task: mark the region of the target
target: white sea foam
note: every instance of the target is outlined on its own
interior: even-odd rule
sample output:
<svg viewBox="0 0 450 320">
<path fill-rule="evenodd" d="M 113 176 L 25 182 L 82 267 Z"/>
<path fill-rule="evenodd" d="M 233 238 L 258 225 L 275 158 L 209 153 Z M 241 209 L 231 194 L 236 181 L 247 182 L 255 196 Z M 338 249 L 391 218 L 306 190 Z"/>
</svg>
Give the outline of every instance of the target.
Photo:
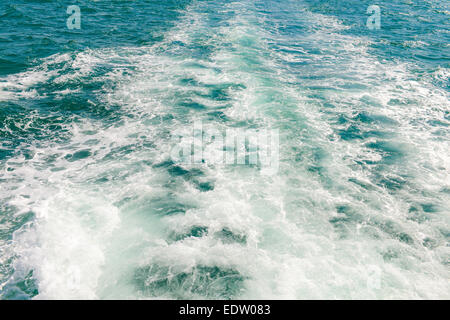
<svg viewBox="0 0 450 320">
<path fill-rule="evenodd" d="M 17 278 L 31 270 L 40 290 L 37 298 L 125 298 L 148 297 L 137 291 L 132 278 L 137 267 L 156 265 L 170 267 L 173 273 L 189 272 L 198 266 L 214 266 L 236 270 L 244 279 L 244 290 L 236 297 L 273 299 L 288 298 L 446 298 L 449 294 L 446 240 L 440 230 L 448 225 L 449 195 L 441 190 L 449 187 L 450 162 L 448 130 L 439 135 L 431 121 L 438 119 L 445 122 L 444 114 L 448 109 L 448 94 L 430 84 L 414 80 L 407 65 L 381 61 L 367 53 L 369 40 L 339 34 L 347 28 L 336 19 L 299 10 L 298 17 L 313 25 L 310 37 L 299 41 L 323 49 L 322 55 L 309 54 L 306 48 L 282 52 L 271 47 L 270 42 L 293 41 L 266 30 L 256 23 L 253 4 L 228 3 L 221 11 L 231 15 L 226 25 L 215 29 L 208 28 L 202 3 L 193 4 L 161 44 L 146 48 L 90 51 L 78 54 L 75 58 L 58 57 L 77 71 L 69 76 L 59 75 L 54 81 L 65 82 L 81 77 L 91 77 L 97 64 L 112 63 L 119 55 L 125 64 L 137 68 L 131 76 L 116 70 L 102 76 L 104 81 L 117 83 L 115 88 L 104 87 L 100 97 L 107 104 L 121 106 L 122 124 L 109 125 L 88 118 L 70 124 L 71 140 L 65 145 L 34 146 L 32 159 L 16 158 L 8 161 L 7 166 L 15 170 L 2 172 L 4 183 L 1 195 L 22 212 L 34 211 L 36 219 L 16 233 L 12 244 L 2 244 L 1 248 L 18 256 L 14 263 Z M 194 121 L 208 116 L 177 107 L 177 100 L 190 99 L 213 112 L 218 107 L 228 119 L 228 123 L 212 120 L 207 124 L 224 130 L 230 124 L 280 129 L 280 172 L 274 176 L 262 175 L 258 169 L 244 166 L 180 165 L 183 170 L 201 169 L 203 175 L 198 178 L 214 184 L 213 189 L 203 193 L 192 180 L 172 176 L 157 166 L 170 158 L 172 131 L 190 132 Z M 380 174 L 385 178 L 408 179 L 408 184 L 394 192 L 376 182 L 377 168 L 390 150 L 368 148 L 367 144 L 380 142 L 376 136 L 362 140 L 341 140 L 335 132 L 348 127 L 334 123 L 338 114 L 352 119 L 364 111 L 385 121 L 371 123 L 371 130 L 384 131 L 393 136 L 388 139 L 403 156 L 401 164 L 395 163 Z M 307 85 L 334 88 L 323 93 L 333 108 L 327 113 L 322 100 L 309 97 L 310 89 L 294 84 L 299 74 L 288 65 L 305 59 L 323 68 L 305 70 L 321 80 L 307 79 Z M 209 39 L 214 34 L 218 39 L 211 56 L 203 61 L 192 59 L 187 52 L 176 55 L 161 53 L 161 47 L 171 53 L 173 42 L 178 41 L 187 46 L 196 42 L 198 33 Z M 408 210 L 414 205 L 419 214 L 431 199 L 435 200 L 436 211 L 428 221 L 413 220 Z M 38 80 L 29 81 L 25 72 L 9 82 L 17 96 Z M 210 86 L 231 84 L 242 86 L 228 89 L 228 98 L 220 102 L 210 96 Z M 158 203 L 183 204 L 184 214 L 158 215 Z M 170 235 L 188 233 L 193 226 L 202 226 L 208 230 L 206 235 L 169 241 Z M 218 235 L 228 229 L 238 238 L 225 240 Z M 409 235 L 411 241 L 399 241 L 401 234 Z M 191 85 L 182 84 L 184 79 L 193 80 Z M 423 246 L 425 239 L 431 239 L 431 245 Z M 50 167 L 47 162 L 49 156 L 54 158 Z M 39 81 L 50 79 L 45 73 Z M 365 85 L 346 88 L 340 85 Z"/>
</svg>

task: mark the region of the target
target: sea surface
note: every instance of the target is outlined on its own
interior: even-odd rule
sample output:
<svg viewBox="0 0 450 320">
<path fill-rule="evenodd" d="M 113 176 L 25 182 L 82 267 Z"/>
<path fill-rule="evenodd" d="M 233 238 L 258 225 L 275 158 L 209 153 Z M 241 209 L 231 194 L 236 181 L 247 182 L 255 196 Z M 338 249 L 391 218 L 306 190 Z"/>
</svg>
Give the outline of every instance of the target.
<svg viewBox="0 0 450 320">
<path fill-rule="evenodd" d="M 450 1 L 446 0 L 233 0 L 2 0 L 0 8 L 0 299 L 450 299 Z M 276 171 L 268 175 L 260 164 L 211 162 L 206 148 L 199 162 L 189 163 L 174 160 L 175 135 L 188 137 L 196 123 L 217 131 L 278 132 Z M 72 4 L 80 8 L 80 29 L 68 27 L 67 22 Z M 375 4 L 380 10 L 379 29 L 366 22 L 374 13 L 367 9 Z"/>
</svg>

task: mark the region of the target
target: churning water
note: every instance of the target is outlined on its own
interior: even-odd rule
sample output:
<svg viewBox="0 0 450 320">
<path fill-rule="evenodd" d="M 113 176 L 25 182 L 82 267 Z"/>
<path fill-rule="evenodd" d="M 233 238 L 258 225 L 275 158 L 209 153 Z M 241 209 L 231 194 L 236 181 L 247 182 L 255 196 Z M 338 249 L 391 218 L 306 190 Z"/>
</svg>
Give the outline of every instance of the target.
<svg viewBox="0 0 450 320">
<path fill-rule="evenodd" d="M 449 101 L 450 9 L 447 0 L 387 1 L 352 0 L 126 1 L 11 0 L 0 3 L 0 298 L 5 299 L 99 299 L 118 298 L 251 299 L 450 298 L 450 105 Z M 230 134 L 250 140 L 261 134 L 269 148 L 269 163 L 247 161 L 264 146 L 244 143 L 235 161 L 211 161 L 235 149 Z M 80 9 L 80 28 L 69 28 L 67 7 L 76 4 Z M 366 10 L 376 3 L 380 11 L 380 26 L 365 24 L 372 14 Z M 188 162 L 173 155 L 179 150 L 195 151 Z M 200 153 L 190 148 L 200 138 Z"/>
</svg>

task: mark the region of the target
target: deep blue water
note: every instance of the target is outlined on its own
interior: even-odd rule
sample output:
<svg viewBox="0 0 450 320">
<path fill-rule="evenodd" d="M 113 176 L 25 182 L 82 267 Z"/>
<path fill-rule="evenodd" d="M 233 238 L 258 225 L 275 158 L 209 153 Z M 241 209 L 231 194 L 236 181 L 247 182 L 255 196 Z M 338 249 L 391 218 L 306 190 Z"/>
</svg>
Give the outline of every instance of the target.
<svg viewBox="0 0 450 320">
<path fill-rule="evenodd" d="M 0 299 L 108 298 L 249 299 L 409 299 L 449 298 L 450 176 L 450 113 L 449 90 L 450 46 L 450 2 L 445 0 L 391 1 L 353 0 L 160 1 L 102 0 L 10 0 L 0 3 Z M 255 138 L 258 132 L 278 132 L 276 170 L 268 175 L 262 162 L 251 163 L 252 144 L 246 143 L 246 161 L 219 165 L 211 159 L 236 146 L 214 144 L 203 135 L 214 130 L 220 133 L 237 132 Z M 198 123 L 203 127 L 201 138 L 208 142 L 198 162 L 177 161 L 173 156 L 175 147 L 189 145 L 193 134 L 198 140 Z M 67 28 L 68 6 L 79 5 L 81 16 L 80 30 Z M 380 29 L 369 29 L 366 23 L 369 5 L 380 6 Z"/>
</svg>

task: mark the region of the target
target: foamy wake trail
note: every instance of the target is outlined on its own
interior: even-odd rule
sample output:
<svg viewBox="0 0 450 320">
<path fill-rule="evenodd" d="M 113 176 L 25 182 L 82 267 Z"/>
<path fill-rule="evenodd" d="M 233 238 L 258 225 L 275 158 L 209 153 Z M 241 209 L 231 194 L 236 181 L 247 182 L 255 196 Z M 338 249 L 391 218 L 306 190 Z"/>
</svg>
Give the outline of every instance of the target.
<svg viewBox="0 0 450 320">
<path fill-rule="evenodd" d="M 47 72 L 48 61 L 33 71 L 43 75 L 41 79 L 67 85 L 75 81 L 95 81 L 104 83 L 97 96 L 103 104 L 118 109 L 116 122 L 76 117 L 65 129 L 69 136 L 65 143 L 42 142 L 29 146 L 32 157 L 17 156 L 7 161 L 1 176 L 1 198 L 21 214 L 35 214 L 14 236 L 12 241 L 1 243 L 2 259 L 10 259 L 14 272 L 0 287 L 5 292 L 25 281 L 36 281 L 37 298 L 246 298 L 259 299 L 374 298 L 449 298 L 448 241 L 448 210 L 450 206 L 448 93 L 414 78 L 408 65 L 379 60 L 368 52 L 369 40 L 341 34 L 344 27 L 337 19 L 310 13 L 300 2 L 285 2 L 283 8 L 265 7 L 251 1 L 224 3 L 194 2 L 162 42 L 150 47 L 91 50 L 72 56 L 49 57 L 59 65 Z M 196 121 L 222 132 L 229 128 L 254 129 L 277 129 L 280 133 L 280 165 L 276 175 L 263 175 L 257 166 L 236 165 L 220 166 L 211 164 L 191 165 L 175 163 L 170 156 L 174 146 L 173 132 L 190 134 Z M 40 94 L 25 88 L 30 72 L 6 79 L 2 98 L 15 99 L 29 95 L 38 100 Z M 280 24 L 297 24 L 308 30 L 297 38 L 283 35 Z M 269 11 L 290 13 L 290 21 L 269 21 Z M 111 71 L 95 76 L 95 69 L 108 64 Z M 69 67 L 74 73 L 63 73 Z"/>
</svg>

